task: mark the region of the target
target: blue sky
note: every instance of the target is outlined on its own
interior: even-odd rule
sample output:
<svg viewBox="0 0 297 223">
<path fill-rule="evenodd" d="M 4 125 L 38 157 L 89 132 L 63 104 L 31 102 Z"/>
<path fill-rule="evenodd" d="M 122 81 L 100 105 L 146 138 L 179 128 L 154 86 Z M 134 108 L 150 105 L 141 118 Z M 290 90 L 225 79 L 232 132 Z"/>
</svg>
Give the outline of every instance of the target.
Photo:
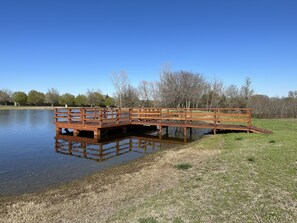
<svg viewBox="0 0 297 223">
<path fill-rule="evenodd" d="M 73 94 L 84 93 L 89 89 L 101 89 L 103 93 L 113 94 L 113 87 L 111 81 L 112 74 L 125 70 L 132 84 L 137 85 L 141 80 L 154 81 L 159 79 L 160 70 L 164 64 L 170 64 L 173 70 L 185 70 L 202 73 L 209 80 L 218 79 L 227 84 L 241 85 L 247 76 L 251 77 L 256 93 L 272 96 L 286 96 L 289 90 L 297 90 L 297 1 L 279 0 L 178 0 L 41 0 L 0 0 L 0 89 L 21 90 L 27 92 L 32 89 L 45 92 L 50 88 L 55 87 L 62 93 L 69 92 Z"/>
</svg>

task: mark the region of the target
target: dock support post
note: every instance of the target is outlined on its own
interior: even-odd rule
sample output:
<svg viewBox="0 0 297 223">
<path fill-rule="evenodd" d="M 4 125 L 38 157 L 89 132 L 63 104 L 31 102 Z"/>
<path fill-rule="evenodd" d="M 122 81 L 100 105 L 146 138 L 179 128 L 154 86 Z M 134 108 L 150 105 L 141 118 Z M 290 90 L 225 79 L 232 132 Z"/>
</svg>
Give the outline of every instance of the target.
<svg viewBox="0 0 297 223">
<path fill-rule="evenodd" d="M 192 135 L 193 132 L 191 126 L 190 128 L 190 136 L 191 140 L 192 138 L 193 133 Z"/>
<path fill-rule="evenodd" d="M 187 140 L 187 127 L 184 127 L 184 142 L 188 141 Z"/>
<path fill-rule="evenodd" d="M 73 146 L 72 148 L 72 142 L 70 141 L 68 141 L 68 154 L 71 155 L 72 155 L 72 150 Z"/>
<path fill-rule="evenodd" d="M 168 131 L 169 127 L 167 125 L 166 130 L 166 134 L 168 137 L 169 133 L 169 129 Z"/>
<path fill-rule="evenodd" d="M 99 161 L 102 161 L 103 159 L 103 146 L 101 142 L 99 145 Z"/>
<path fill-rule="evenodd" d="M 163 128 L 160 124 L 159 129 L 159 139 L 162 139 L 162 128 Z"/>
<path fill-rule="evenodd" d="M 62 134 L 62 128 L 58 127 L 56 127 L 56 134 Z"/>
<path fill-rule="evenodd" d="M 74 137 L 78 136 L 79 132 L 79 130 L 75 129 L 73 129 L 73 136 L 76 136 Z"/>
<path fill-rule="evenodd" d="M 129 138 L 129 151 L 132 151 L 133 147 L 132 140 L 133 139 Z"/>
<path fill-rule="evenodd" d="M 100 129 L 96 129 L 94 132 L 94 139 L 97 139 L 99 141 L 101 137 L 101 130 Z"/>
</svg>

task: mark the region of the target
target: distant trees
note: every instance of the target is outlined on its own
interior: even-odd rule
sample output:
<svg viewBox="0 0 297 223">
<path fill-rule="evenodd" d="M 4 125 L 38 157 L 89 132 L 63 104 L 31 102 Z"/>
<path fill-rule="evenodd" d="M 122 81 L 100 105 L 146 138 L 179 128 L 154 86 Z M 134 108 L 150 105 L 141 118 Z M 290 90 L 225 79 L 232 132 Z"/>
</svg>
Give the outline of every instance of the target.
<svg viewBox="0 0 297 223">
<path fill-rule="evenodd" d="M 297 91 L 289 91 L 288 94 L 288 98 L 297 98 Z"/>
<path fill-rule="evenodd" d="M 241 98 L 241 94 L 239 89 L 233 84 L 232 84 L 226 88 L 225 91 L 225 107 L 237 107 L 239 108 L 244 106 L 244 104 Z"/>
<path fill-rule="evenodd" d="M 139 93 L 137 89 L 130 84 L 127 75 L 125 71 L 122 71 L 120 74 L 114 73 L 112 77 L 112 82 L 115 90 L 114 97 L 117 106 L 120 107 L 136 107 L 140 106 L 140 104 Z"/>
<path fill-rule="evenodd" d="M 87 97 L 84 95 L 82 94 L 80 94 L 76 96 L 75 99 L 75 105 L 79 106 L 83 106 L 87 105 Z"/>
<path fill-rule="evenodd" d="M 205 92 L 206 83 L 204 79 L 201 74 L 197 73 L 193 73 L 185 71 L 173 72 L 167 69 L 166 69 L 161 72 L 159 87 L 159 91 L 160 99 L 163 105 L 167 107 L 187 107 L 187 108 L 196 106 L 198 107 L 201 101 L 202 96 Z"/>
<path fill-rule="evenodd" d="M 21 91 L 12 92 L 6 89 L 0 89 L 0 104 L 5 105 L 15 103 L 15 105 L 33 105 L 82 106 L 107 106 L 130 107 L 166 107 L 189 108 L 198 108 L 235 107 L 239 108 L 250 107 L 253 109 L 253 116 L 261 118 L 297 118 L 297 90 L 289 91 L 287 97 L 269 97 L 265 95 L 254 94 L 251 79 L 247 77 L 241 86 L 231 85 L 227 86 L 220 80 L 216 80 L 208 81 L 202 74 L 186 71 L 172 71 L 168 68 L 161 70 L 160 81 L 150 82 L 142 80 L 136 88 L 130 84 L 127 74 L 124 70 L 119 74 L 115 73 L 112 78 L 115 92 L 113 98 L 107 95 L 103 95 L 100 90 L 89 90 L 84 94 L 79 94 L 75 97 L 73 94 L 67 93 L 60 95 L 58 91 L 54 88 L 49 89 L 45 94 L 36 90 L 32 90 L 27 94 Z"/>
<path fill-rule="evenodd" d="M 93 90 L 88 90 L 87 95 L 87 102 L 91 107 L 96 106 L 103 106 L 104 104 L 104 98 L 100 90 L 95 91 Z"/>
<path fill-rule="evenodd" d="M 25 105 L 27 102 L 28 97 L 26 93 L 21 91 L 18 91 L 13 93 L 11 99 L 12 97 L 12 101 L 16 104 L 14 105 Z"/>
<path fill-rule="evenodd" d="M 205 91 L 202 97 L 202 101 L 201 102 L 205 108 L 209 108 L 224 107 L 225 105 L 225 103 L 224 103 L 226 99 L 224 94 L 224 90 L 222 81 L 216 80 L 211 81 L 213 82 L 206 83 L 205 87 Z"/>
<path fill-rule="evenodd" d="M 106 94 L 105 101 L 104 99 L 105 104 L 107 107 L 114 106 L 115 106 L 115 102 L 114 98 L 110 97 L 107 95 Z"/>
<path fill-rule="evenodd" d="M 123 70 L 120 74 L 114 73 L 112 77 L 112 82 L 114 87 L 115 93 L 114 92 L 114 97 L 116 101 L 116 104 L 120 107 L 125 107 L 125 103 L 124 105 L 123 100 L 124 95 L 127 90 L 129 82 L 127 76 L 126 72 L 124 71 Z"/>
<path fill-rule="evenodd" d="M 4 89 L 0 90 L 0 104 L 6 105 L 14 103 L 16 107 L 16 105 L 31 105 L 38 106 L 42 105 L 61 106 L 104 106 L 115 106 L 115 99 L 107 95 L 103 95 L 100 90 L 95 91 L 93 90 L 88 90 L 86 94 L 79 94 L 75 97 L 73 94 L 67 93 L 60 95 L 57 89 L 51 88 L 45 93 L 34 90 L 30 90 L 28 94 L 22 91 L 17 91 L 12 93 L 12 91 Z"/>
<path fill-rule="evenodd" d="M 45 95 L 45 102 L 51 104 L 52 108 L 54 105 L 58 105 L 59 103 L 59 93 L 57 89 L 52 88 L 50 89 L 49 89 Z"/>
<path fill-rule="evenodd" d="M 59 104 L 62 105 L 67 106 L 71 106 L 75 105 L 75 96 L 69 93 L 66 93 L 60 96 L 59 97 Z"/>
<path fill-rule="evenodd" d="M 6 105 L 11 101 L 11 97 L 12 93 L 11 91 L 6 89 L 2 89 L 1 91 L 0 89 L 0 103 Z"/>
<path fill-rule="evenodd" d="M 152 105 L 152 84 L 149 82 L 145 81 L 141 81 L 138 87 L 138 91 L 139 97 L 141 104 L 141 106 L 146 107 L 151 107 Z"/>
<path fill-rule="evenodd" d="M 139 107 L 140 105 L 140 101 L 138 97 L 138 92 L 136 88 L 129 84 L 128 84 L 126 88 L 122 93 L 121 98 L 122 105 L 125 107 Z"/>
<path fill-rule="evenodd" d="M 29 104 L 36 105 L 41 105 L 45 103 L 45 94 L 41 92 L 39 92 L 35 90 L 31 90 L 28 94 L 28 98 L 27 101 Z"/>
</svg>

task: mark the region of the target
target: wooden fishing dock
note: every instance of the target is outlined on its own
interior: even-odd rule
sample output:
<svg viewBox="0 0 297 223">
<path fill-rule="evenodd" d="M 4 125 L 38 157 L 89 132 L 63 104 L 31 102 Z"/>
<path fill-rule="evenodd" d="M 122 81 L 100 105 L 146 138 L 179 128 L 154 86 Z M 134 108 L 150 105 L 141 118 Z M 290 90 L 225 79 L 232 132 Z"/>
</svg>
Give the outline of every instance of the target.
<svg viewBox="0 0 297 223">
<path fill-rule="evenodd" d="M 132 125 L 155 126 L 159 129 L 159 137 L 162 138 L 163 130 L 165 128 L 168 134 L 168 127 L 179 127 L 184 129 L 184 136 L 185 142 L 187 137 L 187 132 L 188 128 L 191 136 L 192 132 L 192 128 L 207 129 L 211 129 L 215 135 L 217 131 L 241 131 L 259 133 L 272 133 L 269 131 L 252 126 L 252 118 L 251 120 L 252 110 L 249 108 L 214 108 L 210 109 L 198 108 L 54 108 L 54 118 L 56 126 L 56 133 L 61 134 L 63 129 L 67 131 L 72 130 L 74 136 L 78 136 L 81 131 L 90 131 L 94 133 L 94 137 L 96 140 L 100 140 L 102 132 L 106 131 L 110 129 L 119 128 L 124 132 L 126 131 L 127 127 Z"/>
</svg>

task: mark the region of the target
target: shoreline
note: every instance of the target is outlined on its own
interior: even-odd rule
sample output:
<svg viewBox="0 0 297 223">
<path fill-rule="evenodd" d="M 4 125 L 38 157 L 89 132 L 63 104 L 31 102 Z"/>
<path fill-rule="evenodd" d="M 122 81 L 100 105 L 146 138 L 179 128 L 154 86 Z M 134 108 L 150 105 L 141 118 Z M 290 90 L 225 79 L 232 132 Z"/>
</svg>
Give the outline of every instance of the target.
<svg viewBox="0 0 297 223">
<path fill-rule="evenodd" d="M 55 107 L 47 106 L 0 106 L 0 111 L 3 110 L 53 110 L 54 108 Z"/>
</svg>

